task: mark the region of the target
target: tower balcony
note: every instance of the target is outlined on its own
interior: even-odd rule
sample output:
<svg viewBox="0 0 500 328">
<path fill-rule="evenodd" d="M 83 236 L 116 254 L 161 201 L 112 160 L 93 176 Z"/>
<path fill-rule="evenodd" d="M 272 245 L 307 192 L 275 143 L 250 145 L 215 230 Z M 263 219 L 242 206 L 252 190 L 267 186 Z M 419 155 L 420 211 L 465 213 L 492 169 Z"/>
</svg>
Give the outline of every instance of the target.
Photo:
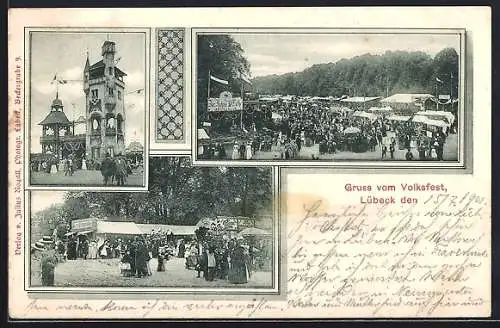
<svg viewBox="0 0 500 328">
<path fill-rule="evenodd" d="M 108 136 L 113 136 L 117 134 L 117 132 L 116 128 L 106 128 L 105 135 Z"/>
<path fill-rule="evenodd" d="M 101 129 L 99 128 L 97 129 L 91 129 L 90 134 L 92 136 L 100 136 L 101 134 Z"/>
<path fill-rule="evenodd" d="M 44 135 L 46 136 L 41 136 L 40 138 L 40 142 L 43 143 L 53 142 L 57 140 L 57 137 L 54 135 Z"/>
<path fill-rule="evenodd" d="M 107 96 L 105 99 L 105 104 L 108 105 L 116 105 L 116 103 L 117 101 L 115 96 Z"/>
</svg>

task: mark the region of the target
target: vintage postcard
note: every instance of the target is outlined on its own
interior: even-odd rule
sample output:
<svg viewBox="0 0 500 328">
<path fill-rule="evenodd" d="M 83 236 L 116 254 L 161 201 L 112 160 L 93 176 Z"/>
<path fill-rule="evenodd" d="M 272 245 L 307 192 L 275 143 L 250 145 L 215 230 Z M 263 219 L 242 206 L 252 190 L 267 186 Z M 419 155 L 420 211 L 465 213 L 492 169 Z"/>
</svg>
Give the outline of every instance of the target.
<svg viewBox="0 0 500 328">
<path fill-rule="evenodd" d="M 26 173 L 27 185 L 34 188 L 46 186 L 55 187 L 80 187 L 130 189 L 146 189 L 147 171 L 147 134 L 146 123 L 149 116 L 146 88 L 149 50 L 149 30 L 114 30 L 26 28 L 26 50 L 29 56 L 26 66 L 28 96 L 25 113 L 27 127 L 25 136 L 29 154 Z"/>
<path fill-rule="evenodd" d="M 277 319 L 284 318 L 361 320 L 384 319 L 489 319 L 492 313 L 491 278 L 491 12 L 482 7 L 320 8 L 54 9 L 10 10 L 9 23 L 9 250 L 9 313 L 12 320 L 167 319 Z"/>
</svg>

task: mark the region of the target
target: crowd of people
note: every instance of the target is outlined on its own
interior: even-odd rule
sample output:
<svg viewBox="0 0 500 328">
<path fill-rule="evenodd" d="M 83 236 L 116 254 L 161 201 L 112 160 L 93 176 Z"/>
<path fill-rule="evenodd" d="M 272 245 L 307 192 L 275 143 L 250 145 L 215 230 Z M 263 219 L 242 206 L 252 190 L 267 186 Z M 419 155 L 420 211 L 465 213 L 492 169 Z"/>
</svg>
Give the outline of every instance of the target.
<svg viewBox="0 0 500 328">
<path fill-rule="evenodd" d="M 30 162 L 30 166 L 31 172 L 42 172 L 52 174 L 63 171 L 65 176 L 72 176 L 78 170 L 95 170 L 100 171 L 103 178 L 103 184 L 106 185 L 115 183 L 119 186 L 125 184 L 127 179 L 128 175 L 132 174 L 132 168 L 142 168 L 142 161 L 135 163 L 129 158 L 121 153 L 119 153 L 112 158 L 108 152 L 103 160 L 88 160 L 84 157 L 78 157 L 73 154 L 70 154 L 63 159 L 59 160 L 54 156 L 45 156 L 42 158 L 32 159 Z"/>
<path fill-rule="evenodd" d="M 331 110 L 320 104 L 309 102 L 282 102 L 261 109 L 277 113 L 279 118 L 274 120 L 269 117 L 263 124 L 256 125 L 255 122 L 245 121 L 247 125 L 242 128 L 246 132 L 235 138 L 232 154 L 227 154 L 222 143 L 210 142 L 205 148 L 205 157 L 211 159 L 251 159 L 256 151 L 271 151 L 273 148 L 277 150 L 281 159 L 292 159 L 298 156 L 302 148 L 318 145 L 319 151 L 317 155 L 334 154 L 339 151 L 346 152 L 360 152 L 375 151 L 378 146 L 384 159 L 387 151 L 392 152 L 394 160 L 394 152 L 398 149 L 412 153 L 412 149 L 418 151 L 418 160 L 443 160 L 443 148 L 449 131 L 438 128 L 424 128 L 423 124 L 410 121 L 401 121 L 389 120 L 386 115 L 377 115 L 375 119 L 353 116 L 354 110 Z M 407 161 L 414 158 L 410 156 L 406 156 Z M 312 155 L 313 159 L 317 159 L 316 155 Z"/>
<path fill-rule="evenodd" d="M 123 277 L 145 277 L 150 276 L 155 272 L 161 272 L 168 271 L 168 262 L 173 258 L 183 258 L 185 269 L 194 271 L 197 278 L 202 278 L 208 281 L 225 280 L 233 284 L 243 284 L 248 282 L 254 270 L 263 269 L 270 260 L 269 250 L 263 246 L 257 248 L 255 243 L 250 242 L 241 236 L 229 237 L 218 237 L 212 236 L 200 240 L 196 238 L 178 238 L 171 231 L 153 230 L 150 234 L 128 238 L 118 238 L 102 240 L 89 238 L 85 235 L 70 234 L 65 241 L 55 240 L 55 248 L 58 254 L 67 260 L 83 259 L 87 260 L 104 259 L 119 259 L 120 272 Z M 152 268 L 150 264 L 151 259 L 156 259 L 157 264 L 156 268 Z"/>
</svg>

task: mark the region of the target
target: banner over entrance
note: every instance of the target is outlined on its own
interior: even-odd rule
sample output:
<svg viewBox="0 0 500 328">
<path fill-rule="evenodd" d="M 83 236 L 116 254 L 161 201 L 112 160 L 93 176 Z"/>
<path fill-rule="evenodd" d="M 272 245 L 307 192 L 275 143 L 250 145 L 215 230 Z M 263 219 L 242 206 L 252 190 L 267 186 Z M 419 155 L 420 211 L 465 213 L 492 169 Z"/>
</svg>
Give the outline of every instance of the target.
<svg viewBox="0 0 500 328">
<path fill-rule="evenodd" d="M 243 110 L 243 100 L 241 97 L 237 97 L 233 98 L 230 92 L 225 91 L 220 94 L 219 98 L 208 98 L 208 111 L 239 111 Z"/>
</svg>

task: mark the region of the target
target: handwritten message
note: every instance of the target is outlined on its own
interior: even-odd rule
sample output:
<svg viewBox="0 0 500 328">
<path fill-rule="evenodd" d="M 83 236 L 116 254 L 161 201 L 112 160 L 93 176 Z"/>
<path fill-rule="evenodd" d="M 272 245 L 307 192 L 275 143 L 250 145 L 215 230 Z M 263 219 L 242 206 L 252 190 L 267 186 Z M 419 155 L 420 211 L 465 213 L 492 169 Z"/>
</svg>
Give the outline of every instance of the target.
<svg viewBox="0 0 500 328">
<path fill-rule="evenodd" d="M 353 204 L 330 205 L 330 209 L 326 209 L 321 199 L 303 203 L 303 216 L 291 229 L 288 236 L 289 279 L 288 290 L 288 307 L 307 309 L 320 308 L 334 311 L 380 316 L 437 316 L 445 314 L 460 315 L 459 308 L 480 309 L 488 305 L 487 292 L 478 290 L 478 275 L 489 274 L 489 234 L 483 227 L 487 205 L 486 199 L 474 193 L 455 194 L 445 193 L 447 189 L 444 185 L 425 184 L 421 189 L 444 191 L 435 193 L 425 193 L 420 197 L 409 197 L 413 202 L 385 202 L 371 203 L 357 201 Z M 375 191 L 379 193 L 372 199 L 385 199 L 393 196 L 382 197 L 377 187 L 369 186 L 355 188 L 347 184 L 344 191 L 361 193 Z M 358 196 L 363 200 L 368 196 Z"/>
</svg>

